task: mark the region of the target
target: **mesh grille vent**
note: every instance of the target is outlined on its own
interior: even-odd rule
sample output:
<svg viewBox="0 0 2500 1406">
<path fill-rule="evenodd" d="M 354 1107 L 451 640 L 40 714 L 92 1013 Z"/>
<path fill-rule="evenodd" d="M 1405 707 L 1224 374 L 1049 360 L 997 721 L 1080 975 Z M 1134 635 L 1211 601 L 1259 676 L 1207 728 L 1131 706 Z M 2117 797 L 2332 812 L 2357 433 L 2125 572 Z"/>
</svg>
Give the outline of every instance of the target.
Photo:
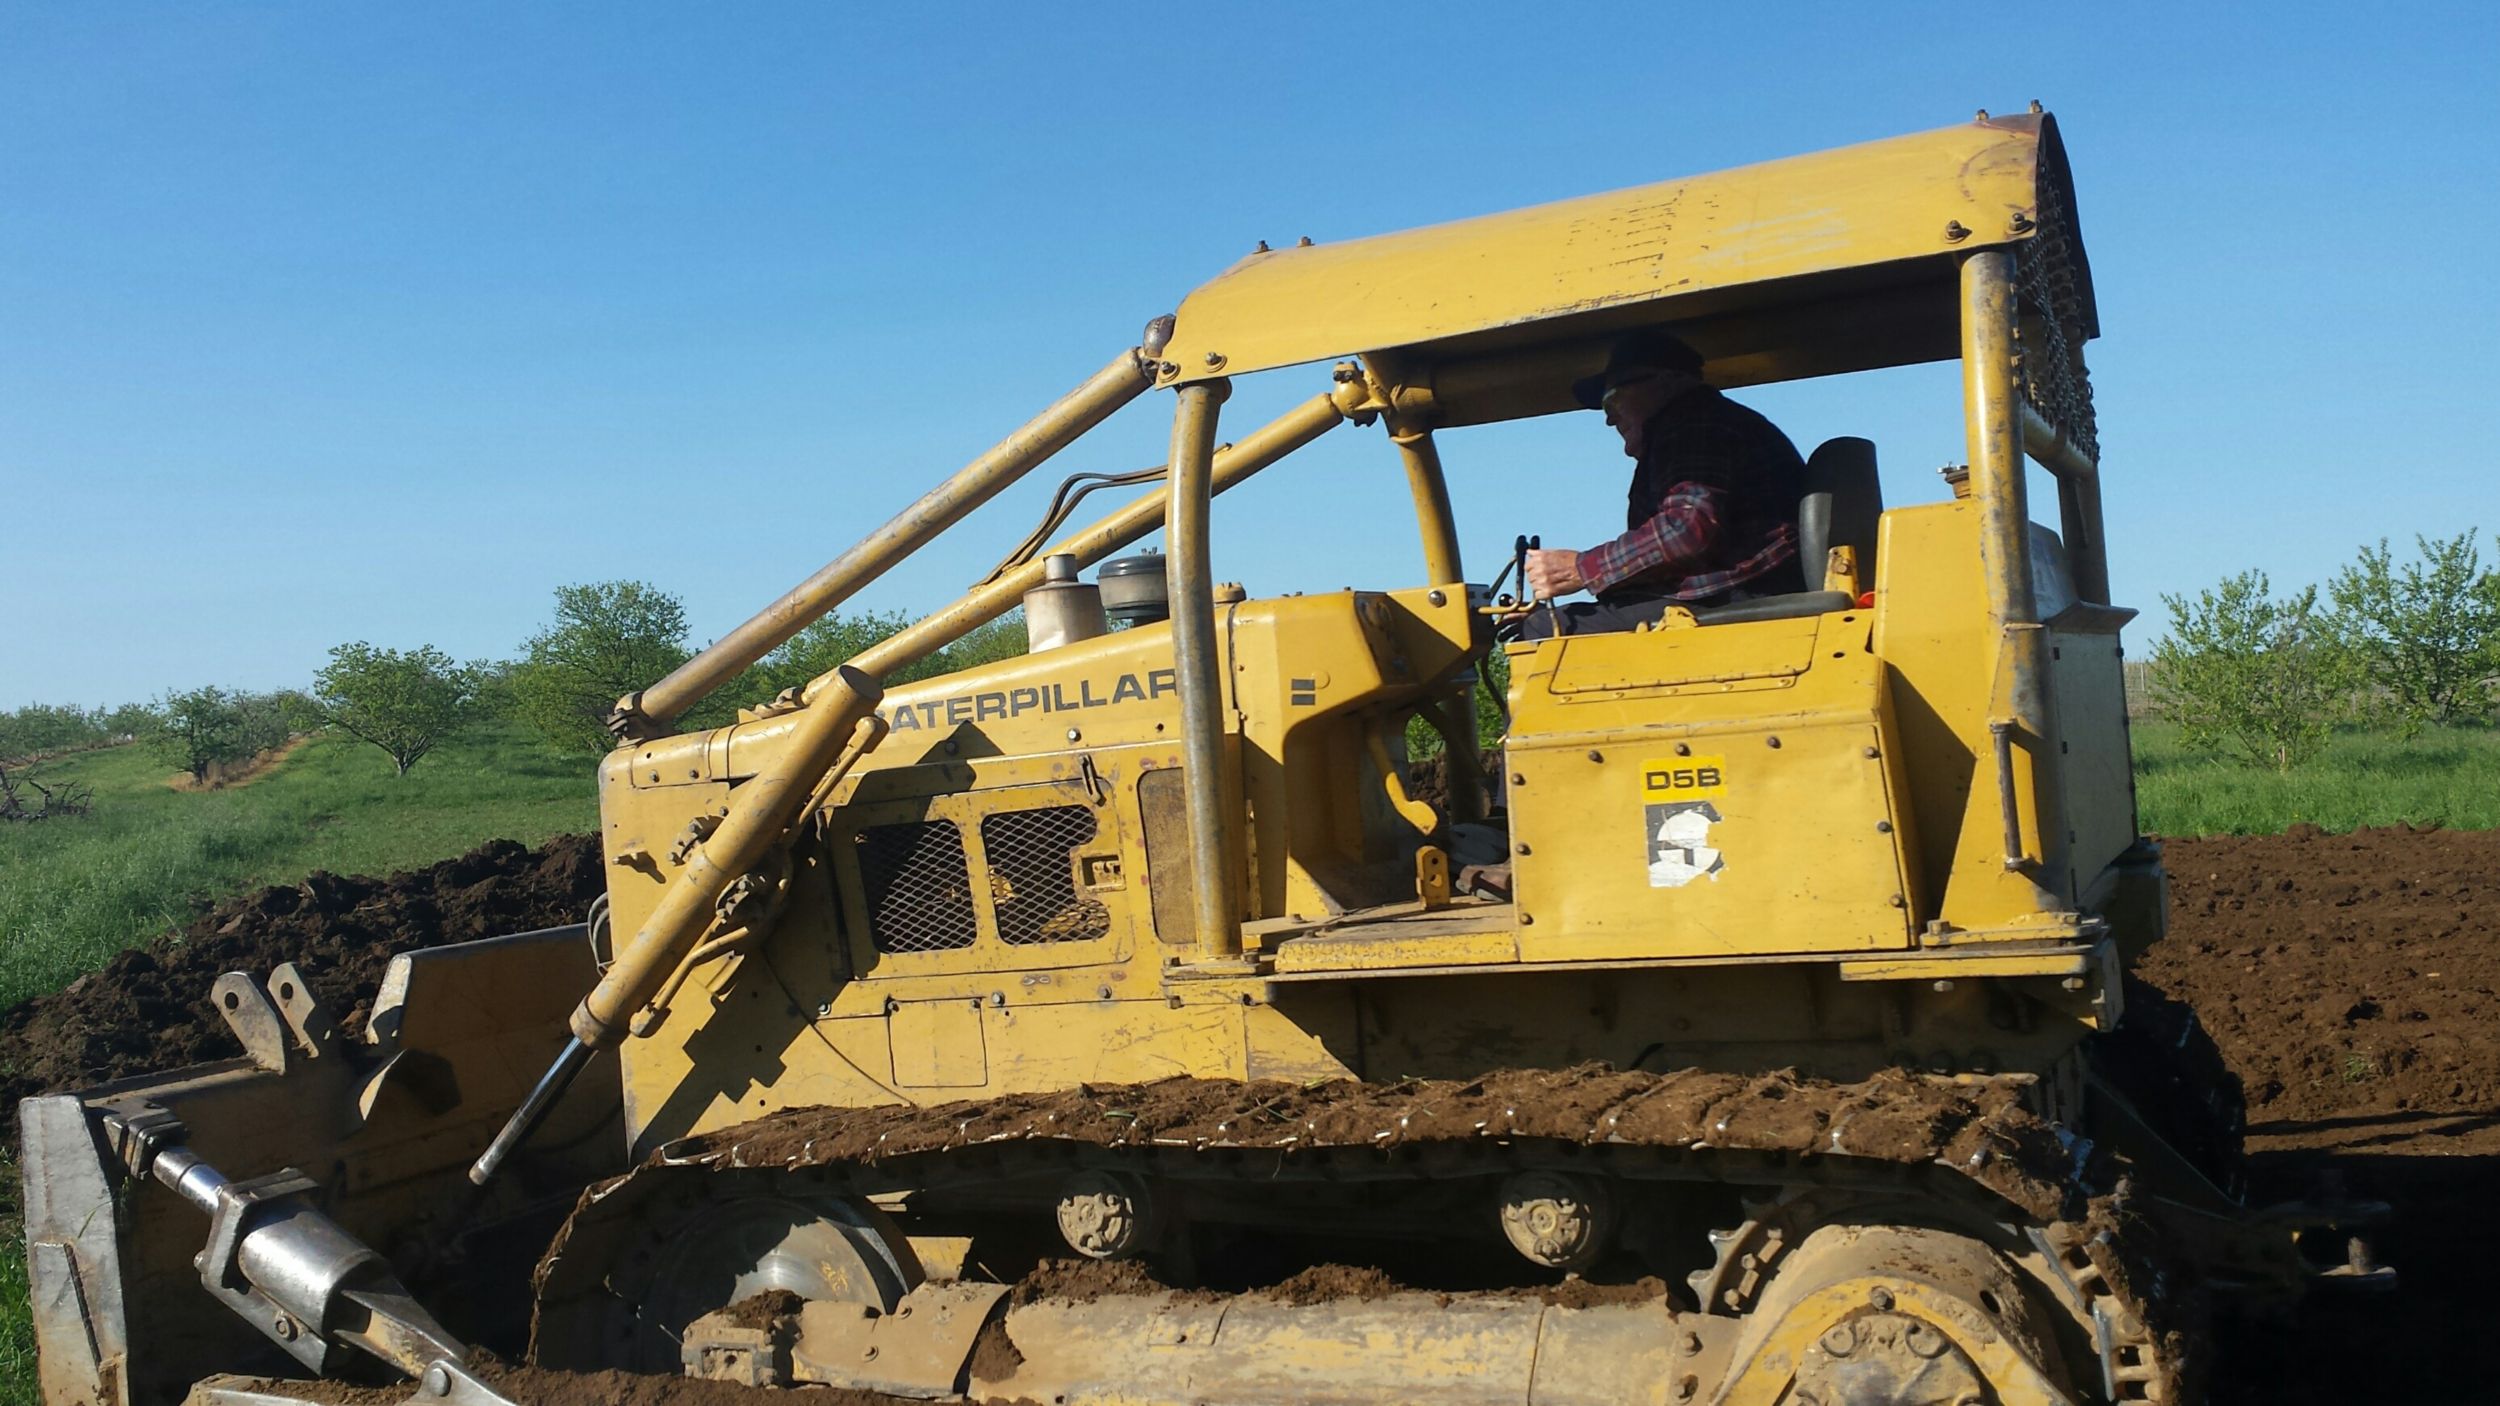
<svg viewBox="0 0 2500 1406">
<path fill-rule="evenodd" d="M 959 829 L 951 820 L 933 820 L 864 828 L 858 835 L 858 854 L 872 939 L 879 952 L 901 954 L 965 948 L 975 943 L 976 927 L 969 873 Z"/>
<path fill-rule="evenodd" d="M 2064 432 L 2083 452 L 2098 457 L 2097 428 L 2090 384 L 2083 357 L 2086 316 L 2074 253 L 2074 221 L 2065 207 L 2063 183 L 2044 177 L 2037 185 L 2038 230 L 2030 241 L 2016 247 L 2017 271 L 2024 311 L 2032 315 L 2043 345 L 2026 346 L 2020 374 L 2025 398 L 2053 425 Z"/>
<path fill-rule="evenodd" d="M 1109 913 L 1102 903 L 1081 893 L 1076 886 L 1074 850 L 1096 838 L 1097 824 L 1091 809 L 1078 805 L 992 813 L 981 820 L 981 835 L 989 870 L 998 932 L 1005 943 L 1023 945 L 1094 939 L 1109 932 Z"/>
</svg>

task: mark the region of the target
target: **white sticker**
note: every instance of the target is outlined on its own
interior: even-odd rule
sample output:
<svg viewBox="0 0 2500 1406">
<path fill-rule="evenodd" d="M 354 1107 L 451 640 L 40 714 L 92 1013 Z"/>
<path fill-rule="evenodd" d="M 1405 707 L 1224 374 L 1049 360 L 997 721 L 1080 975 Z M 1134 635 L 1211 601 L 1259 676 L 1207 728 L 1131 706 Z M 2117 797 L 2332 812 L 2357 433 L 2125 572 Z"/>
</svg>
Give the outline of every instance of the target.
<svg viewBox="0 0 2500 1406">
<path fill-rule="evenodd" d="M 1650 887 L 1679 888 L 1706 875 L 1715 883 L 1724 866 L 1722 852 L 1710 844 L 1710 826 L 1723 818 L 1711 802 L 1695 801 L 1646 806 L 1650 859 L 1648 870 Z"/>
</svg>

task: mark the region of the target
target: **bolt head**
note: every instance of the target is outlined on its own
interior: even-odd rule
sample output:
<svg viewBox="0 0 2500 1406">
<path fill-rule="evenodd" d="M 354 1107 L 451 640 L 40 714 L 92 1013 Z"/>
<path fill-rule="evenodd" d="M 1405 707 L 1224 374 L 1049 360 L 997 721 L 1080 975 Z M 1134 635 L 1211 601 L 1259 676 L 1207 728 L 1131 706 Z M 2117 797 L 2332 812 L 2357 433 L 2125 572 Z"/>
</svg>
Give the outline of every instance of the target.
<svg viewBox="0 0 2500 1406">
<path fill-rule="evenodd" d="M 1894 1306 L 1894 1296 L 1888 1288 L 1877 1286 L 1870 1293 L 1870 1304 L 1879 1311 L 1889 1311 Z"/>
<path fill-rule="evenodd" d="M 450 1395 L 453 1383 L 449 1371 L 444 1365 L 437 1363 L 427 1369 L 422 1380 L 423 1387 L 429 1394 L 440 1397 Z"/>
<path fill-rule="evenodd" d="M 1447 595 L 1445 591 L 1436 588 L 1428 592 L 1427 597 L 1428 603 L 1436 607 L 1445 605 L 1447 601 Z"/>
</svg>

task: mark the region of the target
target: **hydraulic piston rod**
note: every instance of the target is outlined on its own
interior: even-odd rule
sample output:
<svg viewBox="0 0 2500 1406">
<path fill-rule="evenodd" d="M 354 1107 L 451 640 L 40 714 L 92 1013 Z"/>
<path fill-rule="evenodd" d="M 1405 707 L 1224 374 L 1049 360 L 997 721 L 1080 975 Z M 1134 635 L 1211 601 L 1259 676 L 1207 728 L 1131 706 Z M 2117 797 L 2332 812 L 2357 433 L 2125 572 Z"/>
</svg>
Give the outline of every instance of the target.
<svg viewBox="0 0 2500 1406">
<path fill-rule="evenodd" d="M 615 1045 L 629 1032 L 631 1017 L 657 995 L 719 917 L 718 908 L 733 881 L 756 868 L 799 820 L 829 772 L 846 759 L 855 761 L 878 733 L 853 746 L 861 722 L 872 714 L 883 692 L 872 678 L 846 666 L 829 676 L 829 685 L 802 714 L 787 746 L 772 765 L 733 791 L 727 813 L 710 835 L 692 848 L 653 910 L 570 1017 L 571 1039 L 529 1096 L 470 1169 L 469 1181 L 480 1189 L 552 1109 L 595 1050 Z"/>
</svg>

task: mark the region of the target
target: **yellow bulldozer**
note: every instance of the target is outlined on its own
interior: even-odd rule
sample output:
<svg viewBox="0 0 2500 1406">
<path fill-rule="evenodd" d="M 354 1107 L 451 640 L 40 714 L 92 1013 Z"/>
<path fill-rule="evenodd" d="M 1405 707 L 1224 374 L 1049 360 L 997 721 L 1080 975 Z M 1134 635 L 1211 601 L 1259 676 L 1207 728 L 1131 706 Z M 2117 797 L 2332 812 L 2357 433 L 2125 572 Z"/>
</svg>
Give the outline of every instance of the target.
<svg viewBox="0 0 2500 1406">
<path fill-rule="evenodd" d="M 1260 250 L 1202 286 L 1087 381 L 671 676 L 619 702 L 598 783 L 608 892 L 583 925 L 400 954 L 353 1040 L 292 968 L 222 977 L 214 995 L 247 1055 L 22 1105 L 29 1260 L 46 1403 L 569 1402 L 601 1370 L 976 1403 L 2104 1403 L 2195 1399 L 2211 1304 L 2294 1294 L 2319 1277 L 2379 1283 L 2355 1205 L 2243 1206 L 2234 1183 L 2239 1109 L 2190 1021 L 2130 996 L 2124 968 L 2166 921 L 2160 849 L 2139 834 L 2089 379 L 2096 305 L 2058 126 L 2032 112 L 1380 237 Z M 1666 616 L 1634 632 L 1517 639 L 1526 591 L 1469 583 L 1439 453 L 1445 435 L 1562 410 L 1620 337 L 1670 329 L 1724 389 L 1958 358 L 1966 455 L 1926 503 L 1885 505 L 1866 440 L 1833 440 L 1810 455 L 1797 520 L 1810 590 Z M 671 733 L 688 707 L 1148 391 L 1170 393 L 1170 459 L 1154 474 L 1072 478 L 1040 530 L 962 599 L 722 728 Z M 1421 534 L 1417 584 L 1264 598 L 1215 579 L 1213 500 L 1347 422 L 1383 429 Z M 909 685 L 883 682 L 1020 606 L 1028 654 Z M 1222 445 L 1218 416 L 1235 377 L 1312 375 L 1308 401 Z M 1088 488 L 1154 481 L 1141 498 L 1051 542 Z M 1479 753 L 1474 701 L 1507 662 L 1500 748 Z M 2032 520 L 2030 462 L 2055 483 L 2055 530 Z M 1410 735 L 1443 739 L 1430 795 Z"/>
</svg>

